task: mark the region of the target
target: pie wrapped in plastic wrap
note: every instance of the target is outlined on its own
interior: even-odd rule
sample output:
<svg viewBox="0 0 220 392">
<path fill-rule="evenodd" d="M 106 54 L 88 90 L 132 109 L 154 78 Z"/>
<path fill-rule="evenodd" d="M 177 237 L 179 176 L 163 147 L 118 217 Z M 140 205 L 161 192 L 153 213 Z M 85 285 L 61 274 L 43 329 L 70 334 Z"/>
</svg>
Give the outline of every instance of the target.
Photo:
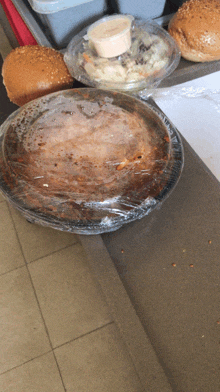
<svg viewBox="0 0 220 392">
<path fill-rule="evenodd" d="M 30 102 L 12 114 L 1 127 L 0 138 L 0 188 L 8 200 L 30 221 L 65 231 L 82 234 L 96 234 L 116 230 L 124 224 L 143 217 L 151 211 L 170 191 L 176 183 L 181 173 L 183 162 L 182 144 L 177 132 L 154 107 L 135 98 L 120 93 L 90 88 L 81 88 L 54 93 Z"/>
</svg>

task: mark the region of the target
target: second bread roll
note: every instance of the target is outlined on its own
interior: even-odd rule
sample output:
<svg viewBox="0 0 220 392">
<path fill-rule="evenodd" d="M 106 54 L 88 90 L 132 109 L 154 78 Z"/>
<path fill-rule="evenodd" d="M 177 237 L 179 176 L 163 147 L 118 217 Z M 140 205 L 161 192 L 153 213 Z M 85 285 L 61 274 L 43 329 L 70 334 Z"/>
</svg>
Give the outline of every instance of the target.
<svg viewBox="0 0 220 392">
<path fill-rule="evenodd" d="M 170 34 L 176 41 L 181 51 L 182 57 L 188 60 L 196 62 L 202 62 L 218 60 L 220 59 L 220 0 L 188 0 L 181 6 L 170 22 L 168 27 L 168 31 Z"/>
</svg>

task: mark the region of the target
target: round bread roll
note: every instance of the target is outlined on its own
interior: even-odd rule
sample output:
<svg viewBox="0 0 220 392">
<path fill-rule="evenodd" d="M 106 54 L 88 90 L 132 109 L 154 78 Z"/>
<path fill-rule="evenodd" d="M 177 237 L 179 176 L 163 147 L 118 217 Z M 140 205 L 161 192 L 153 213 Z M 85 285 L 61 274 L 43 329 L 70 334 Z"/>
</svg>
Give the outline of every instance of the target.
<svg viewBox="0 0 220 392">
<path fill-rule="evenodd" d="M 19 47 L 11 51 L 4 61 L 2 69 L 3 82 L 5 86 L 10 101 L 19 106 L 21 106 L 34 99 L 56 91 L 68 89 L 72 87 L 74 81 L 67 68 L 61 53 L 51 48 L 33 45 Z"/>
<path fill-rule="evenodd" d="M 182 57 L 193 62 L 204 62 L 218 60 L 220 59 L 220 0 L 188 0 L 179 8 L 177 12 L 170 21 L 168 28 L 168 32 L 176 41 L 181 51 Z"/>
</svg>

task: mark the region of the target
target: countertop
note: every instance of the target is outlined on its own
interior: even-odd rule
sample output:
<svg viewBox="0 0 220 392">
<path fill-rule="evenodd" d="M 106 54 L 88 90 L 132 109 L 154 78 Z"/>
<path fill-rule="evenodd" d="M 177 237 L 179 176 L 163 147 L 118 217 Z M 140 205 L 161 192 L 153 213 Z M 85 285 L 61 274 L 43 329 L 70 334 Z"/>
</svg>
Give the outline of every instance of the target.
<svg viewBox="0 0 220 392">
<path fill-rule="evenodd" d="M 159 208 L 140 220 L 127 225 L 112 233 L 107 233 L 100 236 L 79 236 L 88 258 L 105 295 L 108 303 L 136 366 L 145 391 L 206 392 L 217 392 L 220 387 L 220 355 L 219 344 L 220 338 L 219 321 L 220 315 L 219 311 L 220 295 L 219 285 L 220 277 L 220 224 L 219 203 L 220 187 L 218 181 L 184 139 L 185 162 L 183 172 L 179 182 L 172 193 Z M 133 311 L 126 299 L 128 297 L 133 307 Z M 114 275 L 116 270 L 120 280 Z M 142 339 L 144 329 L 146 336 Z M 129 334 L 131 328 L 133 334 Z"/>
</svg>

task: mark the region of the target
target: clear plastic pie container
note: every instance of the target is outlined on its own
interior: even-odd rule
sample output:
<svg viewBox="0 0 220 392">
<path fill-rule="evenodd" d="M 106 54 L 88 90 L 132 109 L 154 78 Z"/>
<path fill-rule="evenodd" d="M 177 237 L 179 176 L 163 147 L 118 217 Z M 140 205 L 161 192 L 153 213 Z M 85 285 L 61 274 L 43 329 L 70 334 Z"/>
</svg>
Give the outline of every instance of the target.
<svg viewBox="0 0 220 392">
<path fill-rule="evenodd" d="M 151 105 L 127 94 L 92 88 L 82 88 L 56 92 L 32 101 L 15 111 L 0 127 L 0 189 L 9 202 L 21 212 L 28 221 L 63 231 L 81 234 L 97 234 L 113 231 L 128 223 L 147 215 L 165 200 L 177 184 L 183 168 L 183 152 L 182 143 L 177 131 L 168 121 L 162 113 Z"/>
<path fill-rule="evenodd" d="M 113 90 L 134 94 L 147 89 L 156 88 L 162 80 L 174 71 L 178 65 L 180 60 L 180 52 L 178 46 L 170 35 L 161 27 L 152 21 L 134 18 L 131 25 L 131 46 L 126 52 L 116 57 L 108 58 L 104 58 L 98 55 L 92 41 L 88 39 L 88 31 L 90 27 L 85 28 L 71 40 L 64 54 L 64 60 L 72 76 L 78 81 L 88 86 L 104 89 Z"/>
</svg>

